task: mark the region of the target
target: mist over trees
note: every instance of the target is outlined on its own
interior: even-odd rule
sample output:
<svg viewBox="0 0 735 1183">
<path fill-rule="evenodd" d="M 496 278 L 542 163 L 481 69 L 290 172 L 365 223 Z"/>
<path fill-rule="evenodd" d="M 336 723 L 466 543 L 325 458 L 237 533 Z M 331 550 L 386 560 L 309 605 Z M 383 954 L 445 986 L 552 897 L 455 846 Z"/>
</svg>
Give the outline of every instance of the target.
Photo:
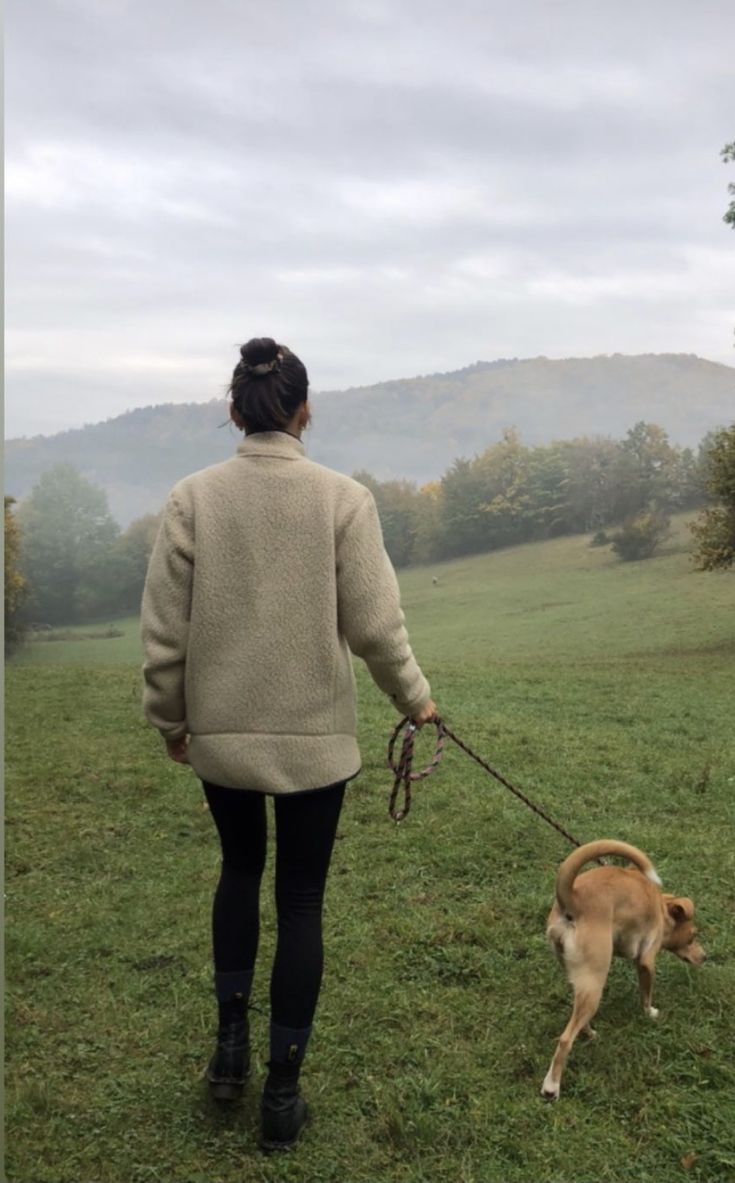
<svg viewBox="0 0 735 1183">
<path fill-rule="evenodd" d="M 119 533 L 119 527 L 110 514 L 105 493 L 82 477 L 71 465 L 63 464 L 44 473 L 30 495 L 19 508 L 18 520 L 22 533 L 22 568 L 30 586 L 28 608 L 33 618 L 52 624 L 64 623 L 96 615 L 112 606 L 114 600 L 113 575 L 110 562 L 112 547 Z"/>
<path fill-rule="evenodd" d="M 707 510 L 694 528 L 700 567 L 707 569 L 730 564 L 735 554 L 735 427 L 706 436 L 697 452 L 671 444 L 666 432 L 656 424 L 638 422 L 620 439 L 585 437 L 536 446 L 525 445 L 517 431 L 508 429 L 500 440 L 472 458 L 457 458 L 440 480 L 421 485 L 407 480 L 380 481 L 364 470 L 354 476 L 371 490 L 378 506 L 387 551 L 396 567 L 444 560 L 568 534 L 592 533 L 597 545 L 611 545 L 623 560 L 649 557 L 667 533 L 669 513 L 701 506 L 710 498 L 723 503 Z M 71 466 L 62 463 L 44 474 L 14 514 L 12 498 L 6 500 L 6 612 L 17 629 L 25 622 L 60 625 L 137 613 L 149 559 L 161 514 L 144 514 L 122 532 L 110 513 L 105 492 L 84 478 Z"/>
<path fill-rule="evenodd" d="M 16 514 L 20 540 L 17 560 L 27 593 L 22 615 L 32 622 L 55 625 L 138 612 L 146 568 L 158 525 L 158 515 L 147 515 L 122 532 L 110 513 L 105 492 L 82 477 L 71 465 L 57 465 L 43 475 Z"/>
<path fill-rule="evenodd" d="M 117 578 L 116 602 L 120 613 L 129 614 L 138 613 L 149 559 L 158 530 L 161 518 L 161 513 L 145 515 L 133 521 L 130 525 L 116 540 L 111 557 L 114 564 Z"/>
</svg>

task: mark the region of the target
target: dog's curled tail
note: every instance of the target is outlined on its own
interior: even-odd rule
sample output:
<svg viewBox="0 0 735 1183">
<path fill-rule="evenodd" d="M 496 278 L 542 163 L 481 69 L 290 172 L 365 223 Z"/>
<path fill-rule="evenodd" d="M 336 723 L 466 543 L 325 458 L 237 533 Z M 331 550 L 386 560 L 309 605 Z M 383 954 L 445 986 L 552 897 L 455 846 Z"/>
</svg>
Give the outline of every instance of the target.
<svg viewBox="0 0 735 1183">
<path fill-rule="evenodd" d="M 661 881 L 650 859 L 641 851 L 632 845 L 612 839 L 602 839 L 584 845 L 575 850 L 561 865 L 557 874 L 556 885 L 556 896 L 560 906 L 564 911 L 573 914 L 575 910 L 573 888 L 574 880 L 586 862 L 608 855 L 615 855 L 626 858 L 642 871 L 645 876 L 656 885 L 661 886 Z"/>
</svg>

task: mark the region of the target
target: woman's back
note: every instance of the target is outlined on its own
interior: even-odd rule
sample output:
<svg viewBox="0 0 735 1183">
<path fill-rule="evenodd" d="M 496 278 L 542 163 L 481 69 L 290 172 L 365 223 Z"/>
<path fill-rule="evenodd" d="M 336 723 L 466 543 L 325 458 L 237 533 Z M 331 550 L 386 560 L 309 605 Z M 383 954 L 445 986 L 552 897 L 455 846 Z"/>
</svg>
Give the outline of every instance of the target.
<svg viewBox="0 0 735 1183">
<path fill-rule="evenodd" d="M 408 648 L 394 575 L 385 555 L 372 496 L 357 482 L 306 459 L 301 441 L 282 431 L 248 435 L 233 459 L 187 477 L 172 490 L 154 556 L 142 614 L 146 650 L 166 681 L 156 641 L 167 644 L 164 618 L 187 618 L 185 693 L 190 762 L 202 778 L 221 785 L 248 785 L 267 791 L 297 791 L 350 778 L 360 769 L 356 738 L 356 698 L 349 648 L 367 659 L 374 673 L 407 712 L 427 696 L 427 686 Z M 165 603 L 150 590 L 164 585 L 159 566 L 167 564 Z M 155 716 L 157 688 L 149 687 L 147 710 Z"/>
</svg>

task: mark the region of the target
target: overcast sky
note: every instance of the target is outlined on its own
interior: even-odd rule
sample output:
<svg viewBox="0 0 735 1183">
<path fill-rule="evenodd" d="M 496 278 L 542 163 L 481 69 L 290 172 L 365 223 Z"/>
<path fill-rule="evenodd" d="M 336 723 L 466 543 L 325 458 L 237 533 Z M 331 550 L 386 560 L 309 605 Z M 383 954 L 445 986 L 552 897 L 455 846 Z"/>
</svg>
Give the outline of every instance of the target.
<svg viewBox="0 0 735 1183">
<path fill-rule="evenodd" d="M 50 433 L 153 403 L 204 400 L 222 395 L 242 341 L 253 335 L 274 335 L 301 355 L 316 391 L 463 367 L 482 358 L 688 351 L 732 365 L 735 233 L 722 222 L 735 167 L 719 160 L 720 148 L 735 137 L 735 5 L 729 0 L 287 0 L 11 0 L 7 7 L 7 196 L 8 238 L 6 435 Z"/>
</svg>

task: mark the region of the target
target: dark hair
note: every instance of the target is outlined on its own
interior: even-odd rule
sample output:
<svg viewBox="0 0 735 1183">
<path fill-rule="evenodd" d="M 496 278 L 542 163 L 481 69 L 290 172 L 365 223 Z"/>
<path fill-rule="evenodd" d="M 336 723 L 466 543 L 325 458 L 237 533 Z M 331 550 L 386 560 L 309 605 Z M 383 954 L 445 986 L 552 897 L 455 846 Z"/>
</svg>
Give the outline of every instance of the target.
<svg viewBox="0 0 735 1183">
<path fill-rule="evenodd" d="M 248 432 L 284 430 L 298 409 L 308 398 L 308 375 L 303 363 L 286 347 L 269 338 L 253 338 L 240 348 L 241 360 L 234 370 L 228 392 L 233 406 L 246 425 Z"/>
</svg>

